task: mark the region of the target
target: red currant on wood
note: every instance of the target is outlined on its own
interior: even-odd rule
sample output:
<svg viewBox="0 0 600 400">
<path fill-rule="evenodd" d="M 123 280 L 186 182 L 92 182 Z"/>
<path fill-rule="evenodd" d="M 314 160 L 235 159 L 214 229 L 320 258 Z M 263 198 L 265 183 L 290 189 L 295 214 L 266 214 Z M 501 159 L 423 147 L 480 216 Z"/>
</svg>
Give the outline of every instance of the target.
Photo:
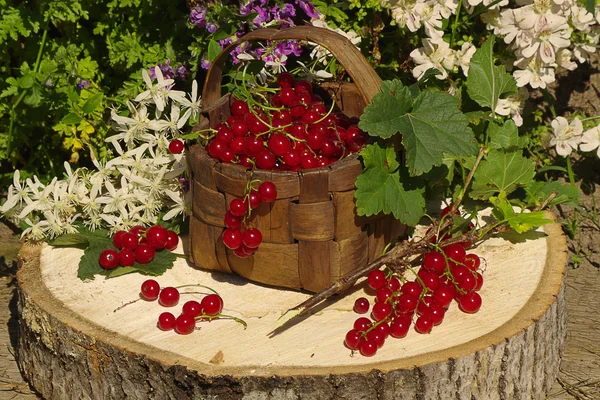
<svg viewBox="0 0 600 400">
<path fill-rule="evenodd" d="M 363 297 L 356 299 L 354 305 L 354 311 L 359 314 L 364 314 L 368 312 L 370 306 L 369 303 L 368 299 L 367 299 Z"/>
<path fill-rule="evenodd" d="M 368 282 L 368 284 L 371 288 L 376 290 L 378 289 L 387 283 L 386 276 L 384 272 L 380 270 L 374 270 L 369 273 L 367 278 Z"/>
<path fill-rule="evenodd" d="M 201 306 L 203 310 L 206 315 L 213 316 L 218 314 L 222 311 L 223 307 L 223 300 L 219 295 L 215 294 L 211 294 L 204 297 L 201 302 Z"/>
<path fill-rule="evenodd" d="M 178 316 L 175 322 L 175 331 L 179 334 L 186 335 L 191 333 L 194 331 L 196 322 L 194 316 L 187 314 L 183 314 Z"/>
<path fill-rule="evenodd" d="M 165 245 L 164 248 L 170 251 L 172 251 L 176 249 L 178 245 L 179 241 L 179 237 L 178 237 L 177 233 L 171 230 L 167 230 L 167 240 Z"/>
<path fill-rule="evenodd" d="M 277 195 L 277 190 L 275 184 L 271 182 L 262 182 L 259 187 L 258 191 L 261 197 L 262 201 L 267 202 L 272 202 L 276 199 Z"/>
<path fill-rule="evenodd" d="M 102 251 L 99 257 L 99 262 L 101 267 L 108 270 L 116 268 L 119 264 L 119 255 L 116 250 L 112 249 L 107 249 Z"/>
<path fill-rule="evenodd" d="M 190 315 L 194 317 L 201 315 L 203 311 L 202 307 L 200 303 L 194 300 L 190 300 L 185 303 L 184 304 L 182 310 L 182 314 L 186 314 Z"/>
<path fill-rule="evenodd" d="M 165 307 L 170 307 L 174 306 L 179 302 L 180 294 L 177 288 L 171 287 L 166 287 L 161 290 L 159 296 L 159 304 Z"/>
<path fill-rule="evenodd" d="M 146 264 L 150 262 L 154 259 L 155 255 L 155 251 L 154 248 L 147 244 L 140 244 L 135 250 L 135 259 L 138 263 L 142 264 Z"/>
<path fill-rule="evenodd" d="M 141 288 L 141 294 L 142 298 L 148 301 L 154 301 L 159 297 L 160 289 L 158 282 L 152 279 L 148 279 L 143 282 Z"/>
<path fill-rule="evenodd" d="M 157 324 L 158 328 L 164 331 L 166 331 L 174 329 L 176 324 L 176 318 L 172 313 L 168 312 L 164 312 L 159 315 L 159 316 Z"/>
</svg>

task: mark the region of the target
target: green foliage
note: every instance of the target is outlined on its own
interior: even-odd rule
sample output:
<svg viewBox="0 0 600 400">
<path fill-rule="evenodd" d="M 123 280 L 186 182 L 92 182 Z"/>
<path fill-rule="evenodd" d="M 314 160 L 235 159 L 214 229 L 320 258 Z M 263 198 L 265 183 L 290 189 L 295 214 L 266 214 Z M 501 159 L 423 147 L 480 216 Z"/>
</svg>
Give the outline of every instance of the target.
<svg viewBox="0 0 600 400">
<path fill-rule="evenodd" d="M 517 88 L 516 83 L 513 77 L 507 73 L 504 66 L 495 66 L 493 47 L 495 40 L 495 36 L 491 35 L 481 47 L 472 57 L 467 82 L 467 89 L 469 96 L 481 106 L 490 108 L 494 113 L 499 99 L 504 96 L 517 93 Z"/>
<path fill-rule="evenodd" d="M 515 211 L 512 205 L 507 199 L 505 191 L 501 191 L 497 197 L 490 197 L 490 201 L 494 207 L 492 211 L 498 221 L 508 223 L 510 227 L 518 233 L 523 233 L 535 228 L 552 222 L 552 220 L 546 219 L 544 211 L 537 211 L 528 213 Z"/>
<path fill-rule="evenodd" d="M 412 174 L 419 175 L 429 171 L 432 167 L 441 165 L 445 155 L 455 157 L 473 155 L 477 150 L 473 134 L 464 115 L 458 108 L 458 100 L 449 94 L 429 89 L 416 94 L 414 98 L 409 89 L 397 80 L 382 83 L 381 92 L 374 97 L 372 103 L 366 108 L 359 124 L 360 128 L 366 131 L 372 136 L 380 137 L 386 139 L 398 132 L 402 135 L 402 143 L 406 147 L 407 165 Z"/>
<path fill-rule="evenodd" d="M 356 185 L 357 189 L 356 200 L 357 214 L 369 216 L 376 214 L 382 211 L 387 214 L 393 214 L 395 218 L 406 224 L 416 225 L 423 214 L 425 205 L 424 194 L 425 189 L 423 180 L 409 177 L 405 167 L 401 166 L 397 159 L 397 155 L 393 148 L 377 144 L 365 146 L 361 154 L 364 164 L 364 172 L 357 178 Z"/>
<path fill-rule="evenodd" d="M 97 275 L 101 275 L 110 278 L 136 272 L 143 275 L 156 276 L 162 275 L 167 269 L 171 268 L 177 257 L 176 255 L 166 250 L 157 251 L 154 260 L 148 264 L 140 264 L 136 262 L 133 266 L 127 267 L 118 267 L 112 270 L 105 270 L 99 264 L 99 257 L 102 251 L 113 248 L 112 241 L 108 236 L 108 231 L 102 230 L 90 231 L 84 227 L 79 227 L 79 233 L 75 234 L 66 234 L 60 236 L 50 243 L 54 247 L 75 247 L 85 250 L 79 262 L 78 277 L 83 280 L 93 279 Z"/>
<path fill-rule="evenodd" d="M 485 199 L 499 192 L 503 192 L 510 193 L 518 187 L 524 186 L 532 182 L 535 174 L 534 162 L 524 157 L 521 151 L 506 152 L 504 151 L 492 150 L 481 163 L 475 173 L 471 192 L 470 196 L 475 199 Z"/>
</svg>

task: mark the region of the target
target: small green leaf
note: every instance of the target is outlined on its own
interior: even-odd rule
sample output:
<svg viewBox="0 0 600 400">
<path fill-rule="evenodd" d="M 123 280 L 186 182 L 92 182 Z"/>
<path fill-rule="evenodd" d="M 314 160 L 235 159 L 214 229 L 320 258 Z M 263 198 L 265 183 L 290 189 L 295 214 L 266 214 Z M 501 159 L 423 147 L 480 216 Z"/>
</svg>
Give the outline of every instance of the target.
<svg viewBox="0 0 600 400">
<path fill-rule="evenodd" d="M 513 207 L 507 199 L 505 192 L 501 191 L 497 197 L 490 197 L 489 200 L 494 205 L 493 214 L 499 221 L 503 221 L 508 223 L 510 227 L 518 233 L 523 233 L 554 221 L 545 217 L 545 211 L 529 212 L 516 212 Z"/>
<path fill-rule="evenodd" d="M 112 270 L 107 274 L 107 278 L 111 278 L 135 272 L 143 275 L 152 276 L 160 276 L 173 266 L 177 258 L 175 254 L 167 250 L 162 250 L 157 252 L 153 260 L 147 264 L 140 264 L 136 262 L 133 266 L 127 267 L 118 267 Z"/>
<path fill-rule="evenodd" d="M 37 84 L 35 84 L 29 91 L 27 96 L 24 97 L 23 102 L 25 104 L 32 107 L 39 107 L 43 99 L 42 94 L 41 87 Z"/>
<path fill-rule="evenodd" d="M 208 61 L 211 62 L 221 53 L 222 49 L 218 42 L 216 40 L 212 40 L 209 42 L 208 49 Z"/>
<path fill-rule="evenodd" d="M 492 150 L 480 164 L 474 175 L 474 180 L 470 194 L 470 198 L 477 199 L 488 198 L 502 191 L 510 193 L 518 187 L 527 185 L 531 183 L 535 174 L 535 162 L 522 156 L 520 151 L 514 152 L 505 152 L 498 150 Z"/>
<path fill-rule="evenodd" d="M 508 120 L 502 125 L 494 121 L 490 122 L 487 132 L 490 139 L 490 147 L 493 149 L 522 149 L 526 144 L 527 140 L 518 136 L 518 129 L 514 121 Z"/>
<path fill-rule="evenodd" d="M 551 206 L 563 203 L 577 204 L 579 201 L 579 188 L 571 186 L 558 181 L 544 182 L 535 181 L 525 187 L 527 194 L 527 201 L 530 206 L 534 207 L 540 205 L 549 198 L 552 193 L 556 194 L 554 198 L 548 202 L 548 206 Z"/>
<path fill-rule="evenodd" d="M 61 122 L 68 125 L 72 125 L 80 123 L 82 119 L 80 116 L 75 113 L 72 112 L 62 118 Z"/>
<path fill-rule="evenodd" d="M 491 35 L 487 41 L 476 51 L 471 60 L 467 82 L 467 89 L 469 96 L 481 106 L 486 107 L 490 107 L 494 112 L 499 99 L 504 95 L 513 94 L 517 92 L 516 80 L 506 71 L 504 66 L 496 66 L 494 62 L 493 54 L 493 48 L 495 40 L 495 36 Z"/>
<path fill-rule="evenodd" d="M 18 79 L 18 84 L 20 88 L 27 89 L 31 88 L 34 84 L 35 82 L 35 78 L 33 73 L 29 73 L 19 78 Z"/>
<path fill-rule="evenodd" d="M 94 112 L 96 109 L 101 103 L 103 99 L 103 93 L 96 93 L 87 99 L 84 104 L 82 108 L 83 112 L 87 114 Z"/>
<path fill-rule="evenodd" d="M 377 143 L 366 147 L 360 152 L 366 165 L 363 173 L 357 178 L 356 183 L 357 190 L 355 194 L 357 211 L 358 214 L 368 216 L 383 212 L 392 215 L 403 223 L 415 226 L 424 214 L 425 201 L 424 196 L 425 189 L 422 179 L 410 177 L 405 169 L 401 167 L 396 158 L 396 153 L 392 147 L 385 148 Z"/>
</svg>

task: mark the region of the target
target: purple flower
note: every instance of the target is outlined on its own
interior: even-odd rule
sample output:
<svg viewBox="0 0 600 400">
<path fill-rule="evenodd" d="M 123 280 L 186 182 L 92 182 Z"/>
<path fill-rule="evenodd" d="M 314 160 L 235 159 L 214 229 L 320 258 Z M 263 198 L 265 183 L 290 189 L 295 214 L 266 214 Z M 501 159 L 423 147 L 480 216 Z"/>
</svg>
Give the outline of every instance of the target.
<svg viewBox="0 0 600 400">
<path fill-rule="evenodd" d="M 54 83 L 50 80 L 46 80 L 44 84 L 47 87 L 53 87 L 54 85 Z"/>
<path fill-rule="evenodd" d="M 284 18 L 293 17 L 296 15 L 294 6 L 288 3 L 286 3 L 286 4 L 282 6 L 279 13 L 280 13 L 280 18 Z"/>
<path fill-rule="evenodd" d="M 233 42 L 233 39 L 230 37 L 222 40 L 220 40 L 218 41 L 222 49 L 223 48 L 224 48 L 229 44 Z"/>
<path fill-rule="evenodd" d="M 204 27 L 206 23 L 206 8 L 194 7 L 191 11 L 189 17 L 189 21 L 190 23 L 199 27 Z"/>
<path fill-rule="evenodd" d="M 316 9 L 312 3 L 307 1 L 301 0 L 295 0 L 295 2 L 305 13 L 307 15 L 312 18 L 319 18 L 320 14 L 320 12 Z"/>
<path fill-rule="evenodd" d="M 258 27 L 262 25 L 262 24 L 270 21 L 271 20 L 271 16 L 267 10 L 267 9 L 256 6 L 253 10 L 258 13 L 258 14 L 252 22 L 254 26 Z"/>
<path fill-rule="evenodd" d="M 182 80 L 185 80 L 188 74 L 188 70 L 185 65 L 181 64 L 178 67 L 177 65 L 176 71 L 177 77 Z"/>
<path fill-rule="evenodd" d="M 208 70 L 210 66 L 210 63 L 208 59 L 208 56 L 205 54 L 202 58 L 200 64 L 200 65 L 203 69 Z"/>
<path fill-rule="evenodd" d="M 209 22 L 206 24 L 206 28 L 209 33 L 213 33 L 218 29 L 218 25 L 214 22 Z"/>
<path fill-rule="evenodd" d="M 86 87 L 90 86 L 90 84 L 89 80 L 79 80 L 79 83 L 78 81 L 77 85 L 79 89 L 79 90 L 83 90 Z"/>
<path fill-rule="evenodd" d="M 181 185 L 184 192 L 190 191 L 189 190 L 189 183 L 187 179 L 183 177 L 178 179 Z"/>
<path fill-rule="evenodd" d="M 159 68 L 160 68 L 163 75 L 166 79 L 170 79 L 174 78 L 175 74 L 174 70 L 173 69 L 170 65 L 160 64 L 158 64 Z"/>
</svg>

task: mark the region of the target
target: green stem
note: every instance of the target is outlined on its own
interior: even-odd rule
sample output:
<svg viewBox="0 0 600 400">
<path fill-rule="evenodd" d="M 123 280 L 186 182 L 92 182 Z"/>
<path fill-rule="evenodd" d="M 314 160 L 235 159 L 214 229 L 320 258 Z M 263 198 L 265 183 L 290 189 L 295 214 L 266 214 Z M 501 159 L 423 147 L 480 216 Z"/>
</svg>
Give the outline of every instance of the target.
<svg viewBox="0 0 600 400">
<path fill-rule="evenodd" d="M 462 4 L 462 0 L 459 0 L 456 12 L 455 18 L 453 23 L 450 41 L 450 47 L 451 49 L 454 43 L 455 33 L 458 27 L 458 22 L 460 17 L 460 13 Z"/>
<path fill-rule="evenodd" d="M 582 122 L 584 122 L 592 120 L 599 119 L 600 117 L 600 115 L 596 115 L 598 116 L 589 117 L 581 119 Z"/>
<path fill-rule="evenodd" d="M 557 115 L 554 105 L 554 100 L 550 95 L 546 87 L 542 91 L 544 99 L 547 101 L 550 107 L 550 110 L 554 119 L 555 117 L 556 119 Z"/>
<path fill-rule="evenodd" d="M 572 168 L 571 159 L 572 158 L 568 157 L 566 158 L 567 162 L 567 171 L 569 179 L 570 184 L 573 188 L 575 185 L 575 176 Z"/>
</svg>

